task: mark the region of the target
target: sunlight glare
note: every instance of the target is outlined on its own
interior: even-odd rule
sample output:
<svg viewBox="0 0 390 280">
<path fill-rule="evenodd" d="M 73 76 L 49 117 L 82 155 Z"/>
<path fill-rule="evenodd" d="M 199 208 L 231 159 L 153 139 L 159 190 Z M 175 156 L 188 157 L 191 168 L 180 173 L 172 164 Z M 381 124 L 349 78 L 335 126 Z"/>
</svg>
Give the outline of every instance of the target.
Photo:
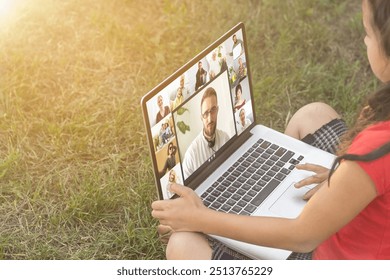
<svg viewBox="0 0 390 280">
<path fill-rule="evenodd" d="M 21 0 L 0 0 L 0 21 L 4 21 L 4 20 L 12 18 L 17 7 L 20 4 Z"/>
<path fill-rule="evenodd" d="M 3 16 L 8 14 L 11 10 L 13 1 L 11 0 L 0 0 L 0 16 Z"/>
</svg>

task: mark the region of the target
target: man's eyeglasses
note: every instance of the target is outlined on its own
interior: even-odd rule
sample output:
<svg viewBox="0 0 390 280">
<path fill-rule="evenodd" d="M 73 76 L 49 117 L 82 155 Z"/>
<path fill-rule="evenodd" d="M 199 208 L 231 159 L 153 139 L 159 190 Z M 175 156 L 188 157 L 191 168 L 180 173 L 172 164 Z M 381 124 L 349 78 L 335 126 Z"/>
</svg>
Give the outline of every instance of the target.
<svg viewBox="0 0 390 280">
<path fill-rule="evenodd" d="M 214 116 L 217 112 L 219 108 L 217 107 L 219 106 L 214 106 L 209 110 L 208 110 L 202 114 L 203 119 L 207 119 L 211 113 L 212 116 L 213 114 Z"/>
</svg>

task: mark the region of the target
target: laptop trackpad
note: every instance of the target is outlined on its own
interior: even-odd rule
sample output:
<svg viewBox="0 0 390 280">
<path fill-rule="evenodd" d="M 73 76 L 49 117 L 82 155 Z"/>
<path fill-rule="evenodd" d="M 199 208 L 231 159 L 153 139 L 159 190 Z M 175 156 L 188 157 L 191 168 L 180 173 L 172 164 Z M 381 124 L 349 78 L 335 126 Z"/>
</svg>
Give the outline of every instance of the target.
<svg viewBox="0 0 390 280">
<path fill-rule="evenodd" d="M 273 213 L 279 216 L 289 218 L 296 218 L 301 212 L 306 203 L 303 199 L 304 194 L 310 190 L 310 188 L 304 187 L 298 189 L 294 187 L 294 182 L 286 190 L 274 203 L 269 210 Z"/>
</svg>

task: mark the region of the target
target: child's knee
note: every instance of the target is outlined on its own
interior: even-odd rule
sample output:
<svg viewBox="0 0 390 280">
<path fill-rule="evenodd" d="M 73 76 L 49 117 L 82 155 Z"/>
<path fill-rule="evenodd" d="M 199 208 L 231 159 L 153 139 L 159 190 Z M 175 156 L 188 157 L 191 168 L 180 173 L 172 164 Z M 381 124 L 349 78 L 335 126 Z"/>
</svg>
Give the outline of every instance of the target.
<svg viewBox="0 0 390 280">
<path fill-rule="evenodd" d="M 331 118 L 338 118 L 339 116 L 337 112 L 329 105 L 325 103 L 321 102 L 314 102 L 306 105 L 300 108 L 296 113 L 302 115 L 302 117 L 309 117 L 322 115 L 327 116 Z"/>
<path fill-rule="evenodd" d="M 171 235 L 166 250 L 166 257 L 168 260 L 187 259 L 207 259 L 211 257 L 211 248 L 209 248 L 208 242 L 204 235 L 198 233 L 186 232 L 176 232 Z"/>
<path fill-rule="evenodd" d="M 168 244 L 166 250 L 166 258 L 169 259 L 177 259 L 177 255 L 179 255 L 179 251 L 185 249 L 186 245 L 185 247 L 185 233 L 177 232 L 176 233 L 172 233 L 172 235 L 170 236 Z"/>
<path fill-rule="evenodd" d="M 340 117 L 336 111 L 332 107 L 325 103 L 321 102 L 314 102 L 306 105 L 300 108 L 292 117 L 287 125 L 285 132 L 286 134 L 298 139 L 302 139 L 306 135 L 315 131 L 323 125 L 331 121 L 332 120 Z"/>
</svg>

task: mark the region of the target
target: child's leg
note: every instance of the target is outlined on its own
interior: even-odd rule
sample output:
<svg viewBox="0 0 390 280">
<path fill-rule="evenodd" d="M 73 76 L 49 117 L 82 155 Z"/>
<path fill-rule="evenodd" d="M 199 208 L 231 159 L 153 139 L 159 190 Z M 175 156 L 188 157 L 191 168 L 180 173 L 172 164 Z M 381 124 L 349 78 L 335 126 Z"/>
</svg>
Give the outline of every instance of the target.
<svg viewBox="0 0 390 280">
<path fill-rule="evenodd" d="M 314 133 L 318 129 L 329 122 L 334 119 L 339 119 L 340 117 L 336 111 L 331 107 L 324 103 L 318 102 L 314 102 L 316 103 L 311 103 L 300 108 L 292 117 L 289 122 L 284 133 L 295 138 L 300 139 L 304 138 L 306 135 Z"/>
<path fill-rule="evenodd" d="M 207 239 L 204 234 L 189 232 L 175 232 L 170 236 L 168 244 L 166 251 L 166 256 L 168 260 L 210 260 L 212 256 L 212 250 Z"/>
</svg>

